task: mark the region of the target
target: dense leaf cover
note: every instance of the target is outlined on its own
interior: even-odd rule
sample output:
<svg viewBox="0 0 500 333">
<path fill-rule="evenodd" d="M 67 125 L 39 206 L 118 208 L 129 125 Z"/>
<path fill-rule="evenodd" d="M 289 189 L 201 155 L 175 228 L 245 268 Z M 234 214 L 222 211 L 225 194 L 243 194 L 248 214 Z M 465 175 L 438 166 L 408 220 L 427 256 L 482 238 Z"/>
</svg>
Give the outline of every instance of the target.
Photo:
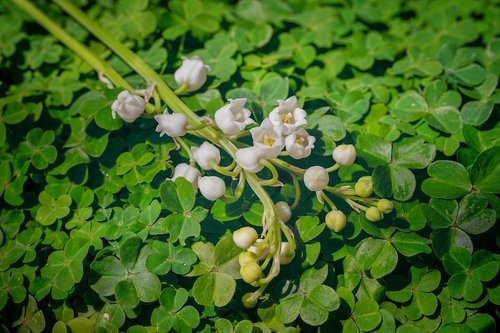
<svg viewBox="0 0 500 333">
<path fill-rule="evenodd" d="M 353 211 L 344 230 L 336 233 L 325 227 L 326 208 L 306 189 L 290 223 L 298 243 L 296 258 L 282 269 L 252 310 L 242 306 L 241 296 L 255 289 L 241 281 L 238 260 L 239 250 L 232 241 L 231 232 L 249 224 L 260 227 L 263 206 L 247 186 L 241 200 L 231 203 L 206 201 L 185 179 L 169 181 L 174 166 L 187 160 L 168 136 L 158 137 L 155 119 L 144 117 L 129 125 L 111 117 L 111 105 L 121 89 L 108 89 L 91 68 L 9 0 L 0 2 L 0 322 L 2 331 L 37 332 L 273 332 L 495 332 L 500 302 L 497 216 L 500 212 L 500 142 L 498 77 L 500 73 L 500 7 L 495 0 L 432 1 L 428 0 L 310 0 L 235 1 L 191 0 L 79 0 L 73 2 L 115 37 L 135 52 L 176 89 L 173 73 L 184 56 L 198 55 L 211 69 L 208 82 L 197 92 L 183 95 L 184 102 L 198 114 L 212 116 L 228 99 L 245 97 L 254 118 L 260 121 L 281 101 L 294 94 L 308 114 L 308 131 L 318 139 L 312 156 L 300 162 L 301 167 L 330 163 L 332 150 L 338 142 L 355 144 L 359 156 L 355 165 L 341 169 L 335 182 L 350 184 L 361 176 L 372 175 L 376 195 L 394 199 L 395 211 L 376 224 Z M 52 2 L 34 1 L 51 19 L 113 66 L 135 88 L 146 86 L 140 76 Z M 285 177 L 284 186 L 268 190 L 274 201 L 294 201 L 293 179 Z M 192 146 L 202 143 L 192 136 L 185 139 Z"/>
</svg>

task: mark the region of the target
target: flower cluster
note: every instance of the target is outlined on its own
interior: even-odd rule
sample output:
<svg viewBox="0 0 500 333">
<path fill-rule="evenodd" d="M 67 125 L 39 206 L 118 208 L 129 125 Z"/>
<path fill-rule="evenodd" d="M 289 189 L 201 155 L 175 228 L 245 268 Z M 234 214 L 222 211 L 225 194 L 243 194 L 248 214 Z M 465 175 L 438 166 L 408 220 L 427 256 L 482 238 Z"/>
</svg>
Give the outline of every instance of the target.
<svg viewBox="0 0 500 333">
<path fill-rule="evenodd" d="M 184 149 L 190 158 L 189 164 L 183 163 L 176 165 L 171 180 L 183 177 L 192 183 L 195 190 L 199 190 L 202 196 L 211 201 L 221 199 L 227 202 L 235 202 L 242 195 L 245 183 L 258 179 L 249 185 L 263 203 L 262 230 L 260 234 L 252 227 L 244 227 L 233 233 L 234 243 L 244 251 L 239 255 L 240 275 L 245 282 L 259 288 L 256 292 L 245 294 L 242 301 L 245 306 L 253 307 L 262 291 L 279 272 L 280 266 L 291 262 L 295 257 L 296 244 L 294 234 L 287 224 L 291 219 L 300 199 L 300 179 L 308 190 L 315 193 L 317 199 L 326 206 L 325 225 L 337 234 L 343 230 L 348 221 L 346 214 L 338 209 L 330 196 L 334 196 L 343 200 L 356 212 L 364 211 L 366 219 L 373 222 L 379 221 L 394 208 L 390 200 L 373 198 L 373 181 L 371 176 L 364 176 L 351 185 L 332 186 L 330 173 L 352 165 L 356 159 L 356 150 L 352 144 L 339 144 L 332 152 L 333 165 L 326 167 L 315 165 L 305 169 L 292 165 L 293 160 L 300 160 L 310 156 L 316 140 L 307 130 L 307 112 L 299 106 L 296 96 L 292 96 L 285 100 L 277 100 L 278 104 L 260 124 L 251 118 L 252 112 L 245 107 L 246 98 L 230 99 L 228 103 L 215 112 L 214 119 L 194 117 L 188 119 L 187 115 L 180 113 L 169 113 L 159 105 L 153 107 L 157 124 L 156 130 L 160 136 L 166 135 L 172 138 L 179 148 Z M 194 92 L 206 82 L 209 69 L 197 56 L 183 59 L 182 66 L 176 71 L 174 76 L 179 86 L 175 93 Z M 112 106 L 112 117 L 120 116 L 125 122 L 133 122 L 152 106 L 146 104 L 154 90 L 154 83 L 143 98 L 126 91 L 121 92 Z M 288 172 L 292 176 L 296 197 L 292 206 L 283 200 L 274 204 L 263 187 L 282 185 L 276 166 Z M 206 139 L 198 146 L 190 147 L 182 137 L 189 133 Z M 239 176 L 236 187 L 227 190 L 225 180 L 220 176 L 227 176 L 234 180 Z M 270 171 L 272 179 L 262 181 L 257 174 L 265 168 Z M 232 163 L 224 167 L 220 165 L 223 158 L 232 159 Z M 204 127 L 210 127 L 210 136 L 203 136 Z M 251 146 L 248 140 L 237 141 L 247 135 L 251 135 Z M 281 156 L 293 159 L 286 162 L 280 159 Z"/>
</svg>

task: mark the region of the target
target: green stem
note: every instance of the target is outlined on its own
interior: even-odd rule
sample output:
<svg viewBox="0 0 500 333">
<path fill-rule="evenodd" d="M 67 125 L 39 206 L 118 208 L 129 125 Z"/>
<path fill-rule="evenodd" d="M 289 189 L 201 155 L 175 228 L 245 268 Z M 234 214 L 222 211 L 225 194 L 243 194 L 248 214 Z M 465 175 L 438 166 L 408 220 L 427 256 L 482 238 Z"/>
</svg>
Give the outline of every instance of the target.
<svg viewBox="0 0 500 333">
<path fill-rule="evenodd" d="M 306 170 L 299 168 L 289 163 L 276 158 L 275 159 L 271 159 L 270 162 L 279 167 L 291 173 L 293 173 L 300 176 L 304 174 Z"/>
<path fill-rule="evenodd" d="M 328 173 L 338 170 L 342 165 L 338 163 L 336 163 L 336 164 L 328 168 L 326 168 L 326 170 Z"/>
<path fill-rule="evenodd" d="M 175 140 L 179 143 L 181 147 L 185 150 L 188 155 L 190 162 L 191 166 L 194 166 L 195 162 L 195 161 L 193 158 L 192 153 L 190 148 L 184 140 L 181 137 L 172 138 Z"/>
<path fill-rule="evenodd" d="M 241 171 L 241 169 L 240 167 L 236 167 L 233 171 L 230 171 L 221 167 L 213 160 L 212 159 L 209 163 L 210 167 L 211 167 L 217 172 L 221 174 L 226 176 L 233 177 L 237 176 Z"/>
<path fill-rule="evenodd" d="M 183 84 L 176 90 L 173 92 L 177 95 L 180 95 L 187 91 L 187 90 L 189 87 L 190 86 L 186 83 Z"/>
<path fill-rule="evenodd" d="M 88 63 L 92 68 L 98 72 L 102 72 L 114 85 L 122 87 L 132 93 L 134 93 L 134 88 L 124 79 L 106 62 L 97 57 L 89 48 L 79 42 L 66 32 L 65 30 L 55 23 L 40 10 L 30 2 L 26 0 L 12 0 L 15 4 L 31 16 L 50 33 L 57 38 L 69 48 L 78 56 Z"/>
<path fill-rule="evenodd" d="M 261 182 L 261 186 L 271 186 L 275 184 L 279 181 L 279 175 L 276 169 L 269 161 L 262 159 L 261 159 L 259 163 L 267 168 L 271 172 L 272 176 L 272 178 L 263 182 Z"/>
<path fill-rule="evenodd" d="M 224 198 L 220 199 L 226 203 L 233 203 L 237 201 L 241 196 L 244 190 L 246 180 L 245 179 L 245 173 L 241 171 L 239 180 L 234 192 L 233 196 L 222 197 Z M 255 244 L 260 244 L 261 242 L 257 243 Z M 257 246 L 259 245 L 255 245 L 253 246 Z"/>
<path fill-rule="evenodd" d="M 300 200 L 300 196 L 301 194 L 299 181 L 297 176 L 293 174 L 291 174 L 293 181 L 293 185 L 295 192 L 295 194 L 294 201 L 290 207 L 292 210 L 296 208 L 297 207 Z"/>
<path fill-rule="evenodd" d="M 333 210 L 337 210 L 337 208 L 333 202 L 326 194 L 326 193 L 323 192 L 325 191 L 319 191 L 320 195 L 328 204 L 332 209 Z"/>
</svg>

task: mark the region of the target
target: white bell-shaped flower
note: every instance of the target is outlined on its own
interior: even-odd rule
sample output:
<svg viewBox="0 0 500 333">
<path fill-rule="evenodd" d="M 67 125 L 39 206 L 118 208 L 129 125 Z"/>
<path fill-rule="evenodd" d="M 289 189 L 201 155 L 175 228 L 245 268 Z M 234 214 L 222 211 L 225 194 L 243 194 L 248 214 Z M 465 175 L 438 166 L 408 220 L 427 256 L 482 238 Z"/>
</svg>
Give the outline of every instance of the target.
<svg viewBox="0 0 500 333">
<path fill-rule="evenodd" d="M 178 85 L 181 86 L 185 84 L 188 86 L 187 91 L 193 92 L 197 90 L 206 82 L 208 73 L 210 69 L 209 65 L 204 64 L 202 60 L 197 56 L 193 56 L 192 58 L 182 57 L 182 65 L 175 72 L 174 77 Z"/>
<path fill-rule="evenodd" d="M 168 114 L 167 113 L 156 115 L 154 117 L 158 124 L 155 130 L 160 133 L 160 137 L 166 134 L 171 137 L 179 137 L 185 135 L 187 131 L 186 127 L 189 123 L 188 119 L 183 114 L 177 113 Z"/>
<path fill-rule="evenodd" d="M 232 136 L 239 134 L 247 125 L 255 123 L 255 121 L 250 118 L 251 112 L 247 109 L 243 107 L 246 102 L 246 98 L 240 98 L 238 99 L 230 100 L 229 99 L 230 103 L 222 107 L 216 111 L 215 116 L 215 121 L 216 125 L 220 128 L 223 133 L 227 135 Z"/>
<path fill-rule="evenodd" d="M 226 186 L 223 180 L 216 176 L 205 176 L 199 178 L 198 183 L 199 189 L 202 195 L 207 199 L 211 201 L 215 201 L 216 200 L 224 195 L 226 190 Z"/>
<path fill-rule="evenodd" d="M 292 215 L 291 208 L 287 202 L 283 201 L 280 201 L 274 204 L 278 215 L 278 219 L 284 223 L 287 223 L 290 219 Z"/>
<path fill-rule="evenodd" d="M 313 166 L 306 170 L 304 177 L 304 183 L 307 188 L 311 191 L 318 191 L 323 190 L 327 186 L 329 181 L 329 177 L 328 173 L 324 167 L 318 166 Z"/>
<path fill-rule="evenodd" d="M 274 127 L 283 127 L 282 131 L 283 135 L 288 135 L 295 131 L 295 129 L 299 127 L 307 124 L 306 118 L 307 114 L 304 110 L 298 107 L 297 97 L 293 96 L 284 101 L 279 100 L 279 106 L 274 109 L 269 115 L 269 119 Z"/>
<path fill-rule="evenodd" d="M 256 147 L 249 147 L 247 148 L 243 148 L 236 151 L 235 157 L 237 164 L 245 170 L 254 173 L 261 171 L 265 167 L 259 161 L 264 158 L 262 151 Z"/>
<path fill-rule="evenodd" d="M 238 247 L 245 250 L 247 249 L 253 244 L 257 241 L 258 237 L 257 231 L 254 229 L 250 227 L 244 227 L 237 230 L 233 233 L 233 240 Z"/>
<path fill-rule="evenodd" d="M 212 161 L 219 165 L 221 158 L 219 149 L 209 142 L 205 141 L 200 147 L 192 147 L 191 149 L 193 158 L 201 168 L 205 170 L 209 170 L 214 169 L 210 165 Z"/>
<path fill-rule="evenodd" d="M 253 128 L 250 131 L 253 139 L 253 143 L 255 147 L 259 148 L 262 152 L 265 159 L 269 159 L 276 158 L 282 150 L 284 146 L 284 140 L 281 131 L 279 127 L 274 127 L 268 118 L 266 118 L 259 127 Z"/>
<path fill-rule="evenodd" d="M 291 247 L 289 243 L 287 242 L 283 242 L 281 243 L 280 254 L 280 263 L 283 265 L 285 265 L 289 263 L 294 259 L 295 255 L 295 253 L 293 252 L 291 252 Z"/>
<path fill-rule="evenodd" d="M 192 183 L 195 190 L 199 189 L 198 188 L 198 180 L 201 176 L 201 174 L 199 170 L 185 163 L 181 163 L 176 166 L 174 170 L 174 175 L 173 173 L 172 180 L 175 181 L 178 177 L 183 177 L 187 180 Z"/>
<path fill-rule="evenodd" d="M 285 142 L 286 149 L 290 156 L 295 159 L 302 159 L 310 156 L 310 155 L 316 139 L 312 136 L 308 134 L 307 130 L 301 128 L 286 137 Z"/>
<path fill-rule="evenodd" d="M 338 163 L 345 166 L 349 166 L 353 164 L 356 158 L 356 152 L 355 147 L 351 144 L 347 145 L 343 144 L 338 146 L 333 150 L 332 155 L 333 159 Z"/>
<path fill-rule="evenodd" d="M 145 103 L 144 98 L 135 95 L 131 95 L 128 91 L 124 90 L 125 91 L 120 92 L 116 99 L 113 103 L 111 107 L 112 111 L 112 118 L 115 119 L 117 115 L 126 122 L 130 123 L 136 120 L 144 112 L 145 108 Z"/>
</svg>

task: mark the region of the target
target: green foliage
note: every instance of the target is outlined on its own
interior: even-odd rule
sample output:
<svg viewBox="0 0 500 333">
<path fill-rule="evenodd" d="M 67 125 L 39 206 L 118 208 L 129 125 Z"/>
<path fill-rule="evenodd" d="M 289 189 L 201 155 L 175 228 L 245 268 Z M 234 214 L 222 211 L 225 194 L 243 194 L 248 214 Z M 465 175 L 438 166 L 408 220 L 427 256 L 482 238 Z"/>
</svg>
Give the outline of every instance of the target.
<svg viewBox="0 0 500 333">
<path fill-rule="evenodd" d="M 496 1 L 381 1 L 309 1 L 122 0 L 80 1 L 72 1 L 134 52 L 175 89 L 173 74 L 184 56 L 200 56 L 211 68 L 207 83 L 198 91 L 182 95 L 183 102 L 199 114 L 212 116 L 228 99 L 245 98 L 252 117 L 259 122 L 277 106 L 277 101 L 296 94 L 300 107 L 307 111 L 308 130 L 316 139 L 314 152 L 299 166 L 330 165 L 332 151 L 338 143 L 354 143 L 358 156 L 355 165 L 341 169 L 331 183 L 350 186 L 359 176 L 372 175 L 376 195 L 394 199 L 395 211 L 374 224 L 353 211 L 345 228 L 337 233 L 325 227 L 326 207 L 304 189 L 289 224 L 297 242 L 295 260 L 282 268 L 251 310 L 241 304 L 242 295 L 257 290 L 241 281 L 238 259 L 240 251 L 229 234 L 244 225 L 261 226 L 263 205 L 247 186 L 239 202 L 206 201 L 184 177 L 171 181 L 173 166 L 190 161 L 170 139 L 155 132 L 156 121 L 149 115 L 129 124 L 111 116 L 111 106 L 121 89 L 110 89 L 81 57 L 65 47 L 11 1 L 0 2 L 0 326 L 2 331 L 35 332 L 313 332 L 495 332 L 500 302 L 498 236 L 500 174 L 499 77 L 500 71 L 500 9 Z M 44 13 L 111 66 L 135 88 L 142 89 L 149 84 L 53 2 L 36 1 Z M 273 201 L 294 201 L 292 178 L 286 178 L 283 186 L 268 190 Z M 195 147 L 202 142 L 189 136 L 185 143 Z M 232 162 L 223 155 L 223 166 Z"/>
</svg>

